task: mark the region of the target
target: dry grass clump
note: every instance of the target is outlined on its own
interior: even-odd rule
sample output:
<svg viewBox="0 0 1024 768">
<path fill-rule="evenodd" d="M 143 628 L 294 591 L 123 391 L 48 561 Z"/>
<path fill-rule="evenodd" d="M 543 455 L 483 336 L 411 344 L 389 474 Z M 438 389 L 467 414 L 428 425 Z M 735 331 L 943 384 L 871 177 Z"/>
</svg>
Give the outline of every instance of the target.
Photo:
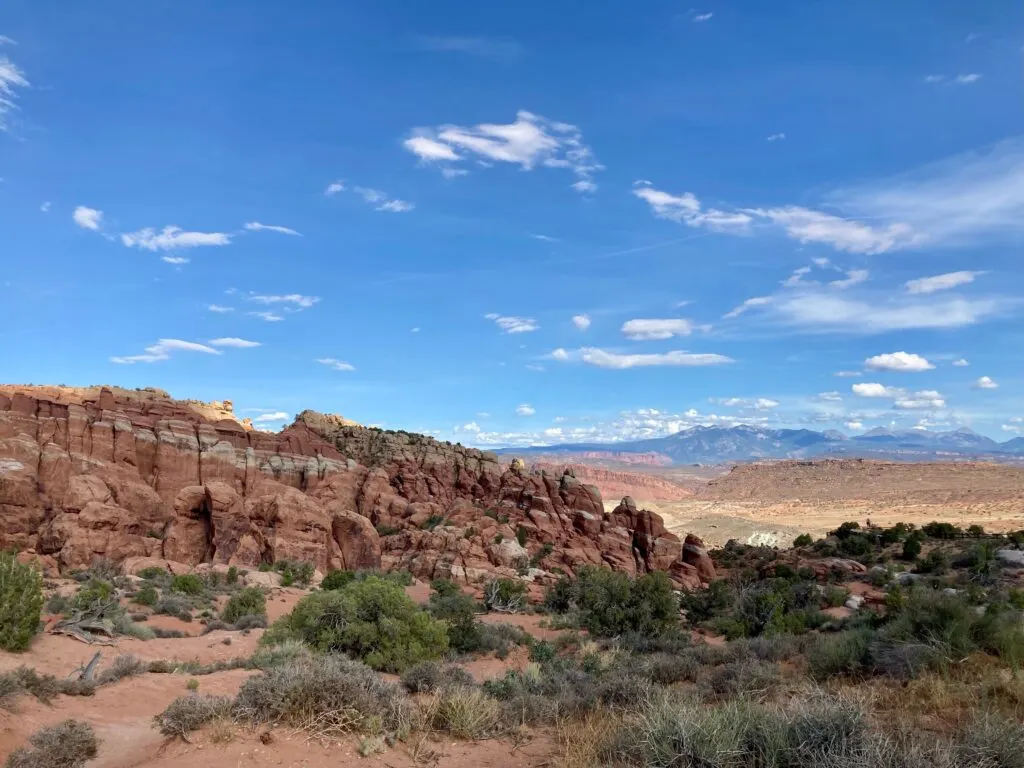
<svg viewBox="0 0 1024 768">
<path fill-rule="evenodd" d="M 501 704 L 478 687 L 455 687 L 442 690 L 435 703 L 431 715 L 431 721 L 434 727 L 449 733 L 456 738 L 467 739 L 478 739 L 494 735 L 501 729 L 503 714 Z"/>
<path fill-rule="evenodd" d="M 464 669 L 454 664 L 448 664 L 437 661 L 427 661 L 410 668 L 402 677 L 402 683 L 410 693 L 435 693 L 449 688 L 473 686 L 474 682 L 473 677 Z"/>
<path fill-rule="evenodd" d="M 154 718 L 154 722 L 162 734 L 169 737 L 178 736 L 184 737 L 189 733 L 216 719 L 230 717 L 232 706 L 231 698 L 216 696 L 203 696 L 189 694 L 175 699 L 165 710 Z"/>
<path fill-rule="evenodd" d="M 32 735 L 29 741 L 30 747 L 22 747 L 11 753 L 5 764 L 6 768 L 80 768 L 98 754 L 98 741 L 91 726 L 87 723 L 69 719 L 55 725 L 43 728 Z"/>
</svg>

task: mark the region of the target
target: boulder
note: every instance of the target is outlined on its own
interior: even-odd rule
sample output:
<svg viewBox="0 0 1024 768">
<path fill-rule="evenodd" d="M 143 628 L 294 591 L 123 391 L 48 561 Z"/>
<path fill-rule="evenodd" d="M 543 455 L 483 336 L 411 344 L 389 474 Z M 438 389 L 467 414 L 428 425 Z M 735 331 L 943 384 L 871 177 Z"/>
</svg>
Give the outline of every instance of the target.
<svg viewBox="0 0 1024 768">
<path fill-rule="evenodd" d="M 703 540 L 692 534 L 688 534 L 684 541 L 682 551 L 682 558 L 685 563 L 693 566 L 699 578 L 706 583 L 716 579 L 716 573 L 714 565 L 704 545 Z"/>
</svg>

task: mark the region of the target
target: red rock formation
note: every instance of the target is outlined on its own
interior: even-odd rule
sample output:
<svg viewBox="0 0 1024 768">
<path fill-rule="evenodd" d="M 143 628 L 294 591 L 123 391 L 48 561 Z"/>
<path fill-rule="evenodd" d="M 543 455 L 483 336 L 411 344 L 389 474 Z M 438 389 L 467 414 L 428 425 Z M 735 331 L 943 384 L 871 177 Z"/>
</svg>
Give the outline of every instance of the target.
<svg viewBox="0 0 1024 768">
<path fill-rule="evenodd" d="M 676 501 L 691 498 L 694 494 L 693 490 L 648 472 L 638 471 L 625 471 L 582 464 L 575 460 L 572 464 L 560 463 L 551 461 L 535 462 L 531 465 L 536 469 L 554 471 L 569 470 L 576 477 L 583 481 L 596 485 L 605 497 L 620 498 L 624 496 L 634 496 L 651 501 Z"/>
<path fill-rule="evenodd" d="M 38 388 L 0 386 L 0 547 L 14 547 L 66 568 L 87 565 L 98 555 L 136 563 L 148 558 L 195 566 L 201 563 L 253 566 L 285 558 L 311 561 L 319 568 L 406 568 L 421 578 L 449 576 L 473 582 L 499 575 L 550 578 L 550 569 L 572 570 L 582 564 L 605 564 L 632 573 L 669 568 L 680 583 L 693 583 L 696 574 L 678 566 L 682 549 L 679 539 L 666 531 L 659 516 L 639 509 L 627 498 L 611 515 L 605 515 L 599 490 L 570 476 L 527 471 L 521 465 L 503 471 L 494 455 L 414 434 L 361 427 L 338 417 L 306 411 L 278 435 L 253 431 L 237 421 L 227 406 L 177 401 L 156 390 Z M 552 550 L 532 571 L 528 566 L 547 544 Z M 525 548 L 516 541 L 522 531 Z"/>
</svg>

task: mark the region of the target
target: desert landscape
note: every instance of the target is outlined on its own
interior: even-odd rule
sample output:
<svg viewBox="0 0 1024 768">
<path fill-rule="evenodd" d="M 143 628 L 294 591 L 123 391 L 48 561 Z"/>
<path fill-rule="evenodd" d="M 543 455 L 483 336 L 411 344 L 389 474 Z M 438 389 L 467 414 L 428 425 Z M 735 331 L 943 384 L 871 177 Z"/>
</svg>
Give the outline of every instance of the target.
<svg viewBox="0 0 1024 768">
<path fill-rule="evenodd" d="M 528 464 L 408 433 L 384 433 L 335 416 L 304 412 L 280 433 L 261 432 L 235 417 L 230 402 L 177 401 L 159 390 L 8 386 L 0 388 L 0 548 L 8 552 L 0 561 L 0 754 L 11 768 L 210 766 L 611 766 L 1018 766 L 1024 698 L 1017 667 L 1023 662 L 1024 469 L 980 462 L 926 464 L 837 459 L 764 462 L 696 469 L 670 480 L 659 467 Z"/>
</svg>

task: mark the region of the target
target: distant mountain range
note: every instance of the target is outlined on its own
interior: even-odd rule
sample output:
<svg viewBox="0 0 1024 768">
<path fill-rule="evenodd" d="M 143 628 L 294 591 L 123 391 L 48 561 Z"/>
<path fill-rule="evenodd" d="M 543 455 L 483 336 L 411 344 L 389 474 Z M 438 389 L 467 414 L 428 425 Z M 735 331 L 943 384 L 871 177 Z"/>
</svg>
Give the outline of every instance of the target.
<svg viewBox="0 0 1024 768">
<path fill-rule="evenodd" d="M 698 426 L 661 438 L 615 443 L 567 444 L 503 449 L 500 454 L 558 456 L 588 453 L 611 459 L 641 453 L 662 455 L 675 464 L 701 464 L 745 461 L 770 458 L 804 458 L 821 456 L 874 458 L 913 461 L 983 458 L 1024 462 L 1024 436 L 1000 443 L 966 428 L 945 432 L 934 432 L 916 429 L 907 430 L 873 429 L 862 435 L 852 437 L 833 430 L 821 432 L 804 429 L 770 429 L 741 425 L 733 427 Z"/>
</svg>

